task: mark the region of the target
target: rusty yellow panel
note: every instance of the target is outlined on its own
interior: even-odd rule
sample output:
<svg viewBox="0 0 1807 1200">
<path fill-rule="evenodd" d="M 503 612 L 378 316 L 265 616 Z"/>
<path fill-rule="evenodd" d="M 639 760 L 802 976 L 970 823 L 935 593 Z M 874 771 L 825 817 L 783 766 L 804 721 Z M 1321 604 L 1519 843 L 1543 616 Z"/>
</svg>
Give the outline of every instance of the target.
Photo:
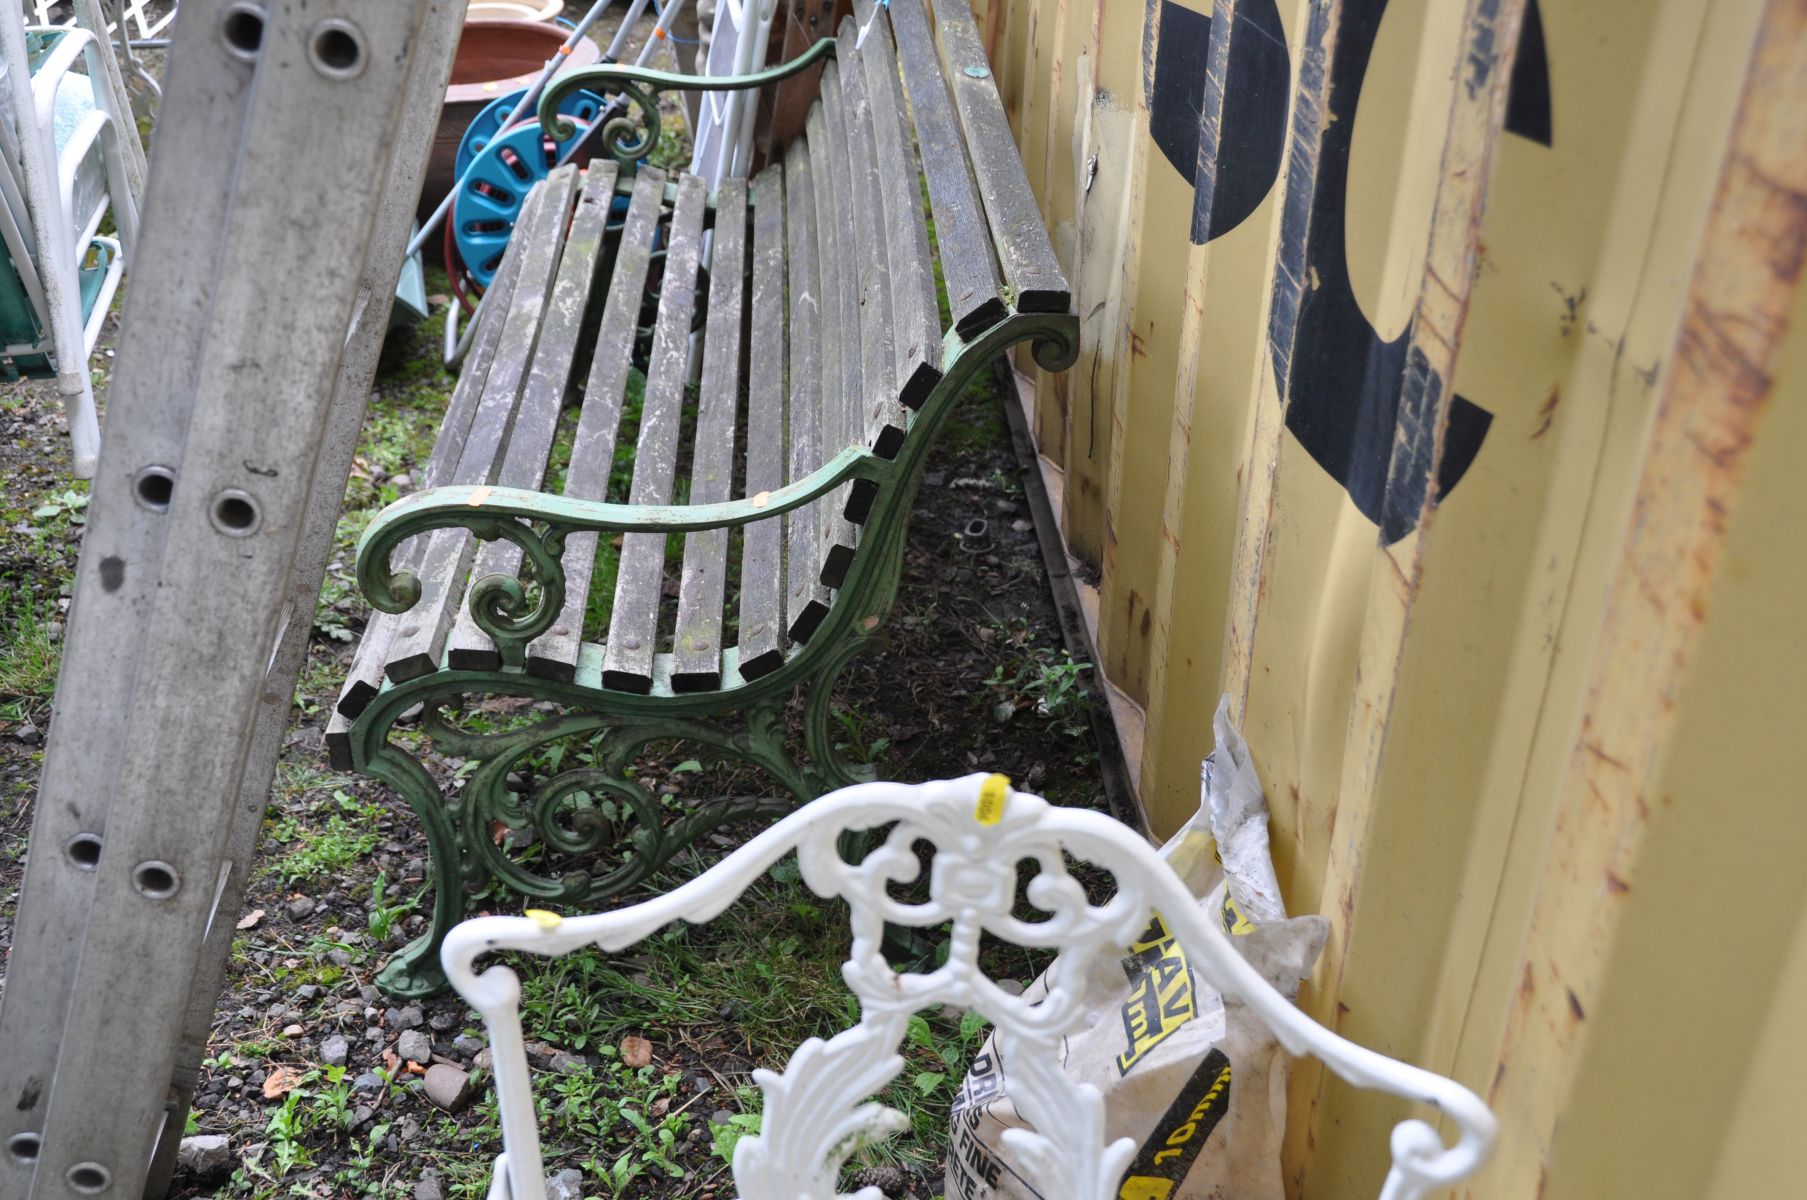
<svg viewBox="0 0 1807 1200">
<path fill-rule="evenodd" d="M 1146 704 L 1159 554 L 1160 515 L 1168 472 L 1174 386 L 1180 364 L 1179 335 L 1190 257 L 1177 249 L 1191 222 L 1194 195 L 1190 177 L 1169 161 L 1155 140 L 1154 75 L 1169 35 L 1202 17 L 1186 4 L 1165 0 L 1150 7 L 1149 30 L 1145 36 L 1142 87 L 1138 90 L 1127 203 L 1128 226 L 1122 245 L 1121 314 L 1105 365 L 1111 377 L 1110 435 L 1098 639 L 1101 664 L 1111 681 L 1137 703 Z"/>
<path fill-rule="evenodd" d="M 1095 568 L 1102 565 L 1106 516 L 1106 479 L 1112 444 L 1111 408 L 1119 359 L 1122 315 L 1132 296 L 1123 286 L 1123 265 L 1130 228 L 1130 181 L 1140 152 L 1136 97 L 1141 87 L 1144 31 L 1140 6 L 1101 6 L 1088 36 L 1087 54 L 1094 66 L 1093 84 L 1079 95 L 1084 107 L 1075 115 L 1079 147 L 1075 156 L 1085 175 L 1075 192 L 1074 268 L 1071 276 L 1081 328 L 1081 352 L 1076 366 L 1069 372 L 1063 464 L 1062 524 L 1072 554 Z"/>
<path fill-rule="evenodd" d="M 1788 951 L 1804 891 L 1798 866 L 1807 831 L 1800 795 L 1799 681 L 1799 633 L 1802 405 L 1807 369 L 1800 276 L 1807 261 L 1807 111 L 1807 11 L 1797 4 L 1766 5 L 1696 253 L 1621 547 L 1612 557 L 1602 625 L 1588 657 L 1582 716 L 1567 744 L 1506 1020 L 1494 1056 L 1499 1079 L 1491 1094 L 1505 1129 L 1500 1188 L 1549 1180 L 1547 1195 L 1579 1196 L 1607 1175 L 1602 1136 L 1634 1148 L 1616 1174 L 1636 1192 L 1666 1187 L 1697 1195 L 1717 1164 L 1701 1151 L 1736 1096 L 1777 963 Z M 1663 1112 L 1648 1092 L 1658 1073 L 1650 1050 L 1672 1043 L 1686 1051 L 1706 1113 Z M 1723 880 L 1750 908 L 1735 940 L 1698 910 Z M 1662 989 L 1680 966 L 1727 987 Z M 1593 1111 L 1610 1088 L 1618 1092 L 1610 1114 Z M 1681 1138 L 1692 1154 L 1655 1155 Z"/>
<path fill-rule="evenodd" d="M 1490 414 L 1490 427 L 1472 466 L 1437 512 L 1418 583 L 1364 836 L 1336 837 L 1354 915 L 1344 934 L 1340 980 L 1319 992 L 1319 1012 L 1336 1008 L 1346 1033 L 1486 1087 L 1491 1063 L 1454 1051 L 1465 1026 L 1496 1021 L 1513 987 L 1514 948 L 1488 946 L 1489 931 L 1502 913 L 1523 913 L 1530 881 L 1522 866 L 1505 869 L 1514 831 L 1545 827 L 1551 783 L 1526 784 L 1533 745 L 1555 746 L 1573 719 L 1580 681 L 1558 658 L 1558 645 L 1585 645 L 1597 621 L 1609 546 L 1583 537 L 1589 522 L 1600 539 L 1618 536 L 1681 284 L 1694 251 L 1691 232 L 1710 186 L 1710 172 L 1674 173 L 1669 164 L 1717 154 L 1750 26 L 1725 9 L 1702 40 L 1707 5 L 1606 4 L 1539 6 L 1554 121 L 1548 130 L 1506 128 L 1482 232 L 1483 256 L 1454 389 Z M 1348 1182 L 1378 1176 L 1371 1144 L 1401 1114 L 1357 1099 L 1332 1083 L 1314 1120 L 1319 1171 Z M 1574 44 L 1604 48 L 1585 60 L 1560 51 Z M 1693 95 L 1673 85 L 1692 76 L 1702 81 Z M 1408 924 L 1394 915 L 1421 905 Z M 1698 128 L 1677 131 L 1685 112 Z M 1664 210 L 1681 223 L 1659 226 Z"/>
<path fill-rule="evenodd" d="M 1178 334 L 1179 368 L 1174 382 L 1167 487 L 1162 509 L 1146 729 L 1138 791 L 1155 830 L 1166 834 L 1196 811 L 1198 764 L 1211 748 L 1210 715 L 1221 692 L 1229 565 L 1235 555 L 1239 502 L 1254 424 L 1258 374 L 1268 370 L 1265 308 L 1249 298 L 1265 296 L 1272 279 L 1272 251 L 1277 232 L 1279 179 L 1300 36 L 1306 22 L 1301 6 L 1262 0 L 1225 0 L 1216 6 L 1204 31 L 1189 35 L 1198 46 L 1156 75 L 1156 121 L 1173 145 L 1161 148 L 1170 162 L 1186 162 L 1191 149 L 1182 120 L 1161 121 L 1161 110 L 1200 109 L 1194 207 L 1189 223 L 1190 263 Z M 1188 69 L 1202 58 L 1204 70 Z"/>
</svg>

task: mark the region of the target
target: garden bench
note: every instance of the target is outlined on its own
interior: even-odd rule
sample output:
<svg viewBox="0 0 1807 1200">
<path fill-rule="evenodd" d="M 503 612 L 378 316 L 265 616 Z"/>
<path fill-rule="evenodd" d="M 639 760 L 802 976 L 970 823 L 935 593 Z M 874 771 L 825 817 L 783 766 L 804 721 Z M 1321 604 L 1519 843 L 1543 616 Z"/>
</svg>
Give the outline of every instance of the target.
<svg viewBox="0 0 1807 1200">
<path fill-rule="evenodd" d="M 491 1200 L 544 1200 L 545 1180 L 519 1010 L 521 982 L 509 965 L 478 966 L 498 951 L 557 957 L 591 946 L 619 954 L 674 922 L 707 923 L 793 849 L 804 881 L 820 897 L 840 897 L 850 908 L 853 941 L 842 975 L 858 1001 L 858 1022 L 827 1041 L 812 1039 L 796 1049 L 784 1072 L 754 1071 L 765 1101 L 759 1132 L 736 1143 L 731 1161 L 736 1193 L 745 1200 L 835 1200 L 841 1165 L 855 1146 L 908 1129 L 905 1116 L 869 1099 L 900 1074 L 911 1014 L 949 1004 L 979 1013 L 994 1026 L 1009 1097 L 1033 1128 L 1003 1134 L 1035 1194 L 1067 1200 L 1114 1200 L 1138 1150 L 1133 1138 L 1106 1145 L 1104 1102 L 1095 1086 L 1074 1083 L 1064 1070 L 1068 1041 L 1088 1019 L 1085 982 L 1096 964 L 1118 962 L 1157 913 L 1180 946 L 1190 973 L 1258 1018 L 1290 1054 L 1312 1053 L 1347 1082 L 1430 1106 L 1451 1123 L 1457 1140 L 1447 1148 L 1433 1127 L 1414 1117 L 1395 1126 L 1383 1200 L 1411 1200 L 1464 1179 L 1485 1161 L 1496 1137 L 1496 1120 L 1473 1092 L 1447 1079 L 1356 1045 L 1317 1024 L 1295 1007 L 1235 948 L 1163 856 L 1134 831 L 1096 811 L 1053 807 L 1038 797 L 1014 792 L 1000 775 L 920 784 L 870 783 L 843 789 L 785 818 L 701 875 L 665 895 L 607 913 L 563 919 L 547 912 L 476 918 L 455 928 L 442 947 L 446 972 L 460 994 L 486 1021 L 504 1139 L 489 1193 Z M 989 978 L 977 960 L 983 933 L 1008 942 L 1059 953 L 1047 971 L 1051 987 L 1014 995 Z M 951 922 L 946 962 L 931 972 L 897 972 L 882 953 L 887 923 L 935 928 Z M 1065 864 L 1083 859 L 1110 874 L 1116 894 L 1095 905 Z M 1037 865 L 1026 896 L 1048 919 L 1023 921 L 1016 913 L 1019 863 Z M 885 831 L 883 843 L 855 864 L 842 857 L 847 835 Z M 919 847 L 932 847 L 926 900 L 896 892 L 924 873 Z M 1121 1196 L 1166 1196 L 1171 1184 L 1132 1178 Z M 883 1200 L 878 1188 L 866 1188 L 845 1200 Z"/>
<path fill-rule="evenodd" d="M 765 86 L 821 62 L 821 87 L 802 136 L 752 179 L 726 179 L 711 196 L 700 179 L 638 164 L 658 136 L 657 94 L 700 80 L 618 65 L 570 73 L 549 90 L 539 111 L 550 132 L 563 95 L 576 88 L 621 95 L 635 114 L 608 122 L 587 177 L 559 167 L 521 203 L 420 490 L 389 506 L 370 523 L 357 550 L 356 578 L 374 609 L 327 732 L 334 763 L 394 786 L 422 818 L 437 888 L 428 931 L 384 968 L 378 983 L 392 995 L 422 995 L 444 986 L 437 949 L 472 891 L 493 878 L 543 901 L 591 903 L 638 881 L 696 838 L 729 822 L 773 817 L 856 777 L 830 736 L 830 689 L 848 661 L 878 638 L 899 577 L 910 506 L 937 430 L 967 383 L 1012 344 L 1028 342 L 1044 367 L 1065 370 L 1077 353 L 1077 321 L 969 14 L 950 4 L 932 24 L 919 0 L 858 1 L 853 18 L 794 62 L 753 76 L 705 81 L 711 89 Z M 640 750 L 665 739 L 684 739 L 705 758 L 746 761 L 770 773 L 780 795 L 699 802 L 672 813 L 626 769 Z M 480 762 L 450 798 L 391 731 L 417 706 L 437 752 Z M 500 698 L 518 708 L 503 729 L 480 728 L 443 711 L 459 698 Z M 521 780 L 550 746 L 575 740 L 597 747 L 530 788 Z M 788 744 L 784 707 L 803 688 L 803 756 Z M 950 312 L 943 323 L 921 181 L 925 180 Z M 694 413 L 686 411 L 691 347 L 701 341 Z M 577 856 L 619 852 L 606 870 L 577 865 Z M 582 400 L 567 441 L 560 416 L 568 397 Z M 629 386 L 636 362 L 645 370 L 637 415 Z"/>
</svg>

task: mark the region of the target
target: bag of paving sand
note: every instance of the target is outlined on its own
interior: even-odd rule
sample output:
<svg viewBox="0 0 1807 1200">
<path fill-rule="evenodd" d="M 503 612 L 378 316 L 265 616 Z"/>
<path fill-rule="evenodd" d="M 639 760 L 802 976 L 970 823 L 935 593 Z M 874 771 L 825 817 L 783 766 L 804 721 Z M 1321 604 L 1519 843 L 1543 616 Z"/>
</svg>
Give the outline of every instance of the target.
<svg viewBox="0 0 1807 1200">
<path fill-rule="evenodd" d="M 1281 1200 L 1280 1156 L 1288 1059 L 1260 1018 L 1222 996 L 1188 966 L 1185 955 L 1157 914 L 1120 961 L 1099 963 L 1087 983 L 1084 1027 L 1066 1040 L 1064 1070 L 1070 1080 L 1096 1085 L 1105 1100 L 1106 1142 L 1130 1136 L 1139 1148 L 1119 1192 L 1120 1200 Z M 1162 854 L 1253 965 L 1290 999 L 1320 954 L 1329 926 L 1320 916 L 1286 919 L 1270 854 L 1265 800 L 1246 746 L 1221 703 L 1214 721 L 1216 747 L 1202 768 L 1202 809 L 1163 847 Z M 946 1200 L 1065 1200 L 1034 1188 L 1004 1142 L 1004 1130 L 1027 1126 L 1008 1096 L 1008 1064 L 998 1061 L 993 1035 L 975 1058 L 953 1104 L 945 1184 Z M 1046 989 L 1040 978 L 1024 992 L 1031 1001 Z"/>
</svg>

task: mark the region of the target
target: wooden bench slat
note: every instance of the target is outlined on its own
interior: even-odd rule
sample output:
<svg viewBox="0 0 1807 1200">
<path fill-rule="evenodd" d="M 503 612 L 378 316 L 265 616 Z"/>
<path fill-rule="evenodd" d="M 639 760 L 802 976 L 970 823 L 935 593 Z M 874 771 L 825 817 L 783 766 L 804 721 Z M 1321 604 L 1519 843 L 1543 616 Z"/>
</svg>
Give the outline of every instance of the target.
<svg viewBox="0 0 1807 1200">
<path fill-rule="evenodd" d="M 579 499 L 605 500 L 622 413 L 638 319 L 663 206 L 666 175 L 658 168 L 644 167 L 638 172 L 611 275 L 569 463 L 564 494 Z M 563 560 L 566 593 L 560 616 L 550 630 L 528 646 L 527 668 L 530 673 L 569 682 L 575 675 L 599 538 L 594 532 L 569 535 Z"/>
<path fill-rule="evenodd" d="M 904 99 L 889 22 L 872 19 L 864 45 L 860 49 L 865 72 L 885 244 L 889 262 L 896 384 L 899 399 L 910 409 L 920 408 L 940 379 L 942 333 L 922 198 L 921 173 L 906 123 Z M 855 15 L 863 25 L 874 16 L 873 0 L 854 0 Z"/>
<path fill-rule="evenodd" d="M 825 458 L 862 439 L 849 435 L 853 425 L 850 414 L 858 408 L 861 351 L 859 337 L 857 284 L 847 264 L 852 260 L 851 206 L 846 199 L 845 158 L 834 152 L 824 106 L 818 101 L 806 116 L 807 145 L 818 205 L 816 215 L 819 273 L 821 281 L 820 322 L 823 353 L 823 379 L 820 426 Z M 818 520 L 822 549 L 820 583 L 831 589 L 839 589 L 851 562 L 859 531 L 844 515 L 848 485 L 824 499 Z"/>
<path fill-rule="evenodd" d="M 842 148 L 848 159 L 858 265 L 863 389 L 857 423 L 864 431 L 867 446 L 882 457 L 894 458 L 904 443 L 908 416 L 897 394 L 889 275 L 890 271 L 863 65 L 855 46 L 858 31 L 851 18 L 845 18 L 838 35 L 839 80 L 845 130 Z M 875 484 L 856 483 L 848 497 L 847 517 L 863 524 L 876 494 Z"/>
<path fill-rule="evenodd" d="M 706 204 L 706 186 L 700 178 L 686 173 L 680 180 L 669 235 L 629 497 L 633 505 L 669 504 L 673 493 Z M 651 691 L 653 662 L 657 647 L 667 534 L 634 531 L 624 534 L 601 679 L 605 688 L 642 693 Z"/>
<path fill-rule="evenodd" d="M 699 402 L 689 499 L 692 504 L 721 503 L 732 497 L 744 324 L 747 224 L 747 186 L 744 179 L 724 179 L 717 196 Z M 681 692 L 710 691 L 720 687 L 727 555 L 730 533 L 719 529 L 687 534 L 681 577 L 672 671 L 672 689 Z"/>
<path fill-rule="evenodd" d="M 555 173 L 535 189 L 542 198 L 524 233 L 526 241 L 520 276 L 476 414 L 452 478 L 455 483 L 494 483 L 505 446 L 510 423 L 538 338 L 540 321 L 558 262 L 561 236 L 577 178 L 574 171 Z M 421 596 L 390 646 L 387 671 L 391 678 L 404 681 L 438 670 L 451 624 L 460 606 L 475 540 L 467 531 L 447 529 L 433 532 L 419 571 Z"/>
<path fill-rule="evenodd" d="M 420 480 L 423 489 L 447 484 L 460 456 L 492 363 L 520 273 L 523 240 L 512 238 L 486 296 L 487 302 L 475 317 L 477 324 L 438 436 Z M 348 718 L 356 718 L 378 694 L 393 637 L 410 616 L 372 611 L 334 710 Z M 398 561 L 406 568 L 417 572 L 430 537 L 422 536 L 403 543 Z M 533 212 L 524 205 L 521 222 L 529 221 Z"/>
<path fill-rule="evenodd" d="M 920 0 L 891 0 L 890 11 L 928 189 L 954 330 L 969 340 L 1007 315 L 989 227 L 966 155 L 966 144 L 940 64 L 934 36 Z"/>
<path fill-rule="evenodd" d="M 843 343 L 848 348 L 842 359 L 843 379 L 842 409 L 838 416 L 841 447 L 867 445 L 865 410 L 866 380 L 859 272 L 861 241 L 855 210 L 858 200 L 852 177 L 852 159 L 847 148 L 847 118 L 845 96 L 839 77 L 840 65 L 832 62 L 825 67 L 821 85 L 822 125 L 826 137 L 833 192 L 837 205 L 834 226 L 839 247 Z M 856 481 L 842 492 L 843 515 L 852 527 L 864 520 L 873 486 L 869 481 Z M 857 529 L 849 529 L 850 537 L 836 541 L 845 548 L 833 552 L 838 560 L 850 551 L 857 540 Z"/>
<path fill-rule="evenodd" d="M 795 483 L 815 471 L 824 460 L 820 426 L 823 380 L 821 356 L 820 281 L 818 269 L 815 190 L 808 153 L 801 141 L 792 141 L 785 156 L 786 223 L 790 306 L 789 482 Z M 794 642 L 806 643 L 828 612 L 828 591 L 819 582 L 822 548 L 818 530 L 828 502 L 819 501 L 790 511 L 785 519 L 787 541 L 786 608 L 789 635 Z"/>
<path fill-rule="evenodd" d="M 754 178 L 752 186 L 754 255 L 745 494 L 753 498 L 781 487 L 784 481 L 784 398 L 786 366 L 784 185 L 780 165 L 772 164 Z M 751 680 L 776 670 L 783 662 L 784 607 L 782 522 L 764 519 L 744 526 L 742 557 L 739 668 L 743 677 Z"/>
<path fill-rule="evenodd" d="M 1008 289 L 1014 294 L 1016 309 L 1025 312 L 1066 312 L 1070 306 L 1070 292 L 1030 185 L 992 76 L 980 36 L 969 11 L 958 3 L 934 6 L 936 24 L 946 68 L 945 77 L 952 87 L 978 185 Z"/>
<path fill-rule="evenodd" d="M 615 187 L 618 163 L 598 163 L 589 173 L 566 239 L 560 264 L 542 324 L 539 343 L 518 408 L 497 482 L 498 486 L 534 490 L 542 486 L 569 382 Z M 469 607 L 469 587 L 448 643 L 447 663 L 454 670 L 498 670 L 503 664 L 496 646 L 477 625 Z M 515 543 L 498 538 L 479 547 L 470 577 L 473 582 L 489 574 L 518 575 L 522 555 Z"/>
</svg>

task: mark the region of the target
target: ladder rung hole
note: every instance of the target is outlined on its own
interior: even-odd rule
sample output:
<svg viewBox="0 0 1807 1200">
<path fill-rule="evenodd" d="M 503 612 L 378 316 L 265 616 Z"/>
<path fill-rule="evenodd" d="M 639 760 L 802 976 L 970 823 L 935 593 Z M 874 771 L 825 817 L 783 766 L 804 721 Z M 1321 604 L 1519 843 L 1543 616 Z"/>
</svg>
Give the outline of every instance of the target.
<svg viewBox="0 0 1807 1200">
<path fill-rule="evenodd" d="M 364 68 L 365 54 L 362 36 L 354 25 L 340 18 L 330 18 L 317 26 L 309 45 L 309 57 L 316 70 L 327 77 L 346 79 L 357 76 Z"/>
<path fill-rule="evenodd" d="M 8 1140 L 7 1147 L 9 1155 L 16 1161 L 23 1164 L 34 1163 L 38 1159 L 42 1140 L 38 1133 L 26 1131 L 15 1134 Z"/>
<path fill-rule="evenodd" d="M 160 465 L 150 465 L 141 469 L 134 478 L 134 494 L 140 505 L 153 512 L 166 512 L 173 496 L 175 473 L 171 468 Z"/>
<path fill-rule="evenodd" d="M 235 3 L 228 8 L 221 20 L 221 34 L 228 49 L 234 56 L 246 61 L 255 61 L 261 48 L 264 32 L 264 13 L 258 5 L 247 3 Z"/>
<path fill-rule="evenodd" d="M 134 887 L 148 898 L 161 900 L 173 896 L 179 888 L 179 877 L 172 865 L 157 861 L 148 861 L 138 865 L 133 872 Z"/>
<path fill-rule="evenodd" d="M 85 832 L 74 835 L 66 845 L 66 854 L 73 864 L 83 870 L 94 870 L 99 863 L 103 844 L 100 835 Z"/>
<path fill-rule="evenodd" d="M 217 529 L 230 536 L 249 536 L 257 530 L 261 520 L 260 510 L 255 500 L 249 494 L 237 489 L 227 489 L 216 495 L 211 510 L 212 520 Z"/>
<path fill-rule="evenodd" d="M 84 1162 L 72 1166 L 65 1175 L 71 1188 L 84 1194 L 93 1195 L 103 1193 L 111 1184 L 111 1175 L 107 1168 L 96 1162 Z"/>
</svg>

